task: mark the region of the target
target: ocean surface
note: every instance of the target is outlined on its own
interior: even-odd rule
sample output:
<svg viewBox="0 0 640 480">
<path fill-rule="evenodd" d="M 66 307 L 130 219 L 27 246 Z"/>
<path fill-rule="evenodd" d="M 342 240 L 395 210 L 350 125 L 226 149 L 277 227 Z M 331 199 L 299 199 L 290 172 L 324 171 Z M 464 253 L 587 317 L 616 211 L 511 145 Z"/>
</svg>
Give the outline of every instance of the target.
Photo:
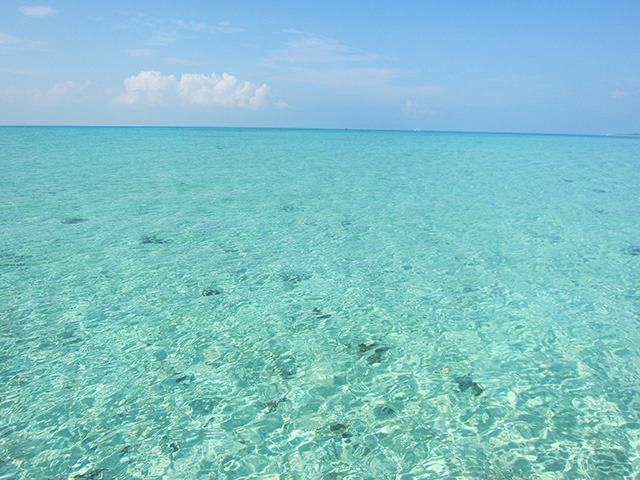
<svg viewBox="0 0 640 480">
<path fill-rule="evenodd" d="M 640 139 L 619 137 L 410 132 L 252 129 L 0 127 L 0 480 L 83 479 L 405 479 L 640 479 Z"/>
</svg>

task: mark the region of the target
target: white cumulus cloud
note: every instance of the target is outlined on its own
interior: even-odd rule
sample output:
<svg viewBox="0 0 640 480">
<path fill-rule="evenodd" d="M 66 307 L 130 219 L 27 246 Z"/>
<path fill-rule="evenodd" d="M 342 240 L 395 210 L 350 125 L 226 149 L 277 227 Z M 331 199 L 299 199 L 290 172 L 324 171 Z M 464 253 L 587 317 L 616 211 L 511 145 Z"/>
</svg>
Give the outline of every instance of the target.
<svg viewBox="0 0 640 480">
<path fill-rule="evenodd" d="M 27 16 L 40 17 L 48 16 L 56 14 L 60 12 L 49 7 L 39 5 L 41 6 L 24 6 L 19 9 Z"/>
<path fill-rule="evenodd" d="M 157 106 L 161 105 L 202 106 L 219 106 L 257 109 L 266 106 L 265 98 L 270 88 L 266 83 L 260 86 L 247 81 L 242 82 L 232 75 L 224 72 L 221 77 L 214 73 L 210 75 L 200 74 L 183 74 L 179 79 L 173 75 L 166 76 L 157 71 L 143 71 L 139 74 L 124 79 L 125 93 L 116 100 L 121 103 L 131 105 Z"/>
<path fill-rule="evenodd" d="M 166 76 L 157 71 L 143 71 L 138 75 L 129 77 L 124 80 L 124 84 L 126 93 L 118 99 L 121 103 L 132 105 L 139 104 L 154 106 L 171 101 L 171 93 L 175 93 L 178 81 L 174 75 Z"/>
</svg>

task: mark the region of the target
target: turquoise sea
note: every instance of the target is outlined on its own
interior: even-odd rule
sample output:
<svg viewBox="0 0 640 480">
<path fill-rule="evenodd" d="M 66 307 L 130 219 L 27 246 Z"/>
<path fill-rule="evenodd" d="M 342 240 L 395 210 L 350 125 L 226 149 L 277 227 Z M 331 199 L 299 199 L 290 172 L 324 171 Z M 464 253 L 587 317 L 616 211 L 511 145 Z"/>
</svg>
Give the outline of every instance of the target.
<svg viewBox="0 0 640 480">
<path fill-rule="evenodd" d="M 640 139 L 623 137 L 409 132 L 252 129 L 0 127 L 0 479 L 283 479 L 640 479 Z"/>
</svg>

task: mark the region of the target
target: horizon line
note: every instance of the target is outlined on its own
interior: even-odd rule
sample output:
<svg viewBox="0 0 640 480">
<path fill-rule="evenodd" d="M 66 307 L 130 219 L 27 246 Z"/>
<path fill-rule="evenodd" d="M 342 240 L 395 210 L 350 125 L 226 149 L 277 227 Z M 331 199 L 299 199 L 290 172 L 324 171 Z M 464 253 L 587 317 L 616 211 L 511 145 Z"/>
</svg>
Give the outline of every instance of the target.
<svg viewBox="0 0 640 480">
<path fill-rule="evenodd" d="M 282 130 L 309 130 L 332 131 L 360 131 L 422 133 L 449 133 L 472 134 L 493 134 L 516 135 L 545 135 L 568 136 L 599 136 L 622 137 L 640 137 L 640 133 L 569 133 L 498 131 L 466 130 L 433 130 L 411 129 L 375 128 L 321 127 L 275 127 L 253 126 L 209 126 L 187 125 L 88 125 L 58 124 L 54 125 L 40 124 L 0 124 L 0 128 L 9 128 L 13 127 L 22 128 L 161 128 L 208 129 L 227 129 Z"/>
</svg>

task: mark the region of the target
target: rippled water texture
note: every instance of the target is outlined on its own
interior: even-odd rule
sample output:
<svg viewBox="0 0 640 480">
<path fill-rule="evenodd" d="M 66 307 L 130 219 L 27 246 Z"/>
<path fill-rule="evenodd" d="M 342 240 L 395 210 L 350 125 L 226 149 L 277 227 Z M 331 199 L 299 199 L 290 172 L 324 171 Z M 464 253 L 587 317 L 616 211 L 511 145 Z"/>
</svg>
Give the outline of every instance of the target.
<svg viewBox="0 0 640 480">
<path fill-rule="evenodd" d="M 212 129 L 25 128 L 0 127 L 0 479 L 637 479 L 640 471 L 640 140 L 634 138 L 397 132 Z"/>
</svg>

